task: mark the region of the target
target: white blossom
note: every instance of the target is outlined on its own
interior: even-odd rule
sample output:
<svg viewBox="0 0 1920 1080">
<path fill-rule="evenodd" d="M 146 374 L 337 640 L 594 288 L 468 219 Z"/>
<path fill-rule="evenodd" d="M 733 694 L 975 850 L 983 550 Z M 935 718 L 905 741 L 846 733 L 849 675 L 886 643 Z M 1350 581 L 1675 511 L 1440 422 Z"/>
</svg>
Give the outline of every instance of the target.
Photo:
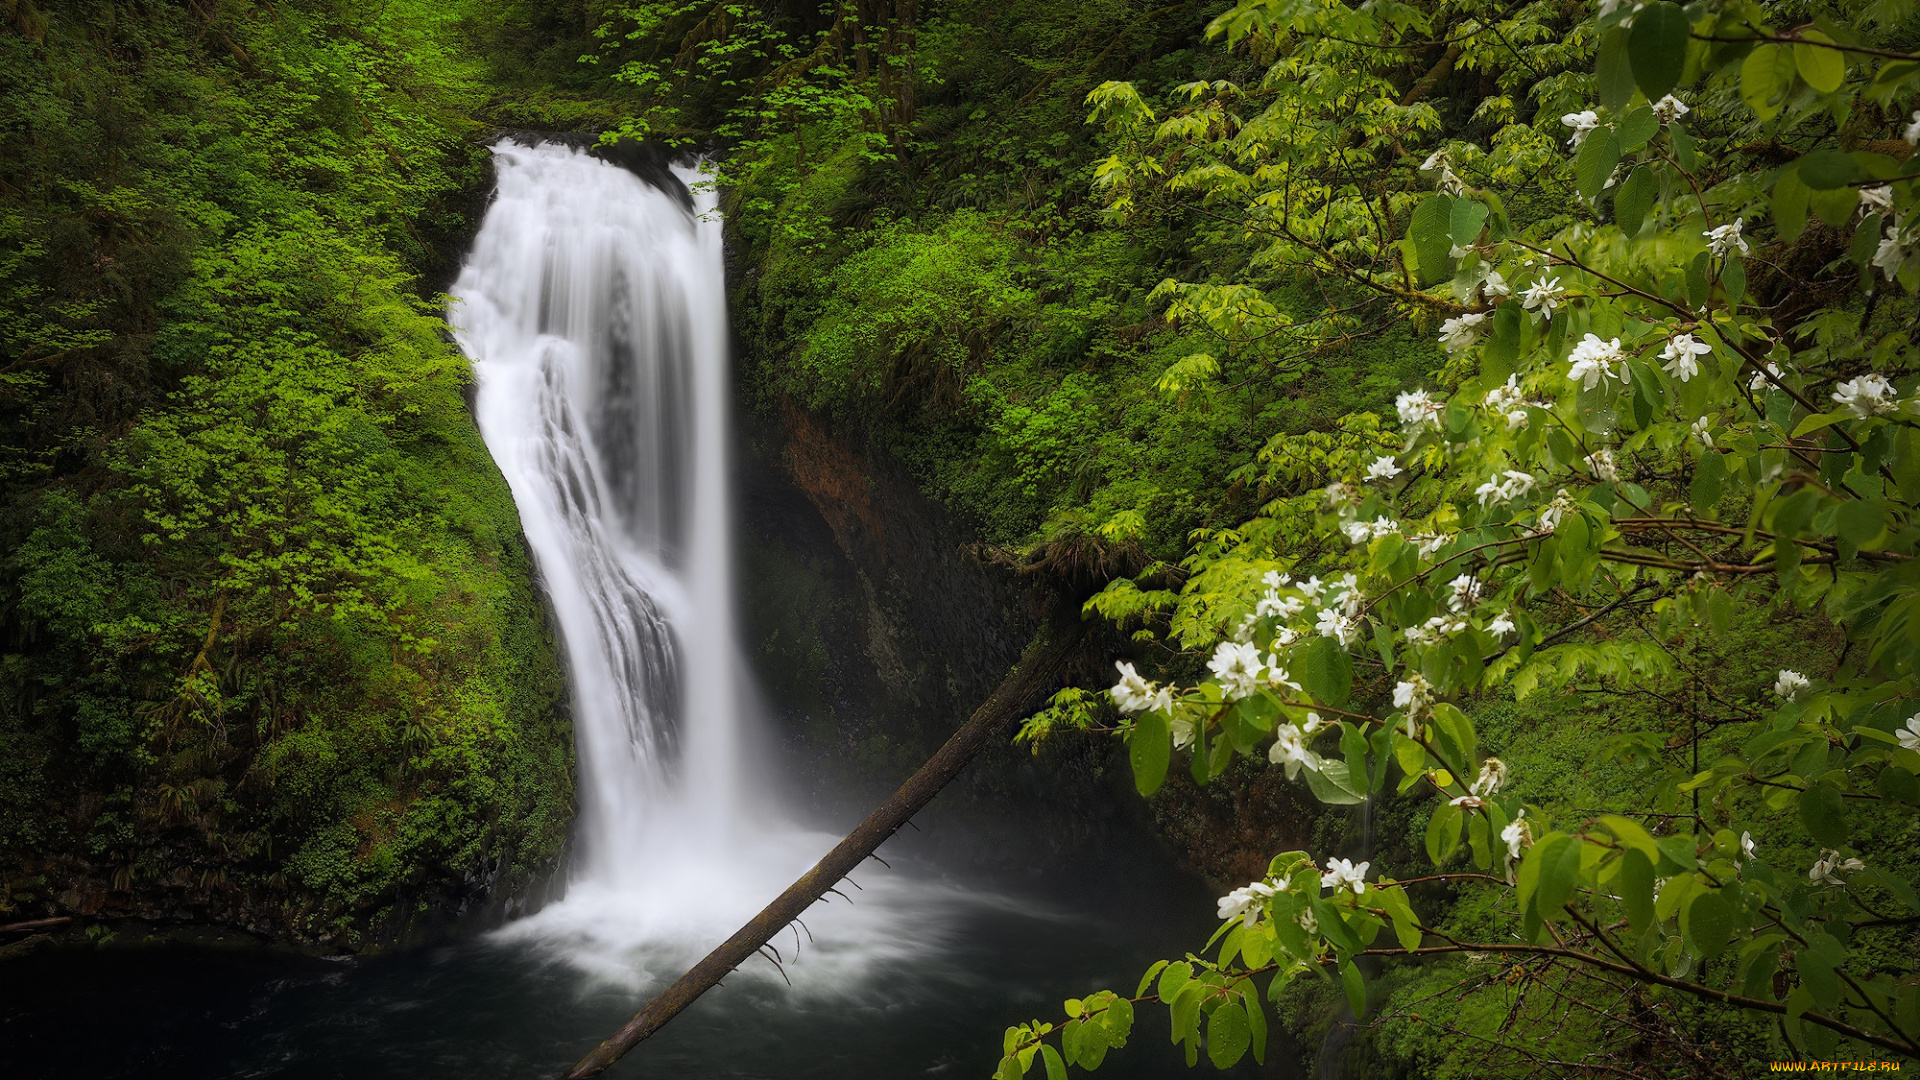
<svg viewBox="0 0 1920 1080">
<path fill-rule="evenodd" d="M 1350 645 L 1357 636 L 1358 630 L 1354 620 L 1344 616 L 1336 609 L 1328 608 L 1321 611 L 1317 617 L 1315 629 L 1320 636 L 1333 638 L 1344 647 Z"/>
<path fill-rule="evenodd" d="M 1501 832 L 1501 838 L 1507 847 L 1507 860 L 1510 862 L 1519 858 L 1524 845 L 1531 843 L 1530 827 L 1524 820 L 1525 811 L 1523 807 Z"/>
<path fill-rule="evenodd" d="M 1321 886 L 1337 891 L 1343 888 L 1348 888 L 1357 895 L 1365 892 L 1364 876 L 1371 863 L 1365 861 L 1355 864 L 1345 859 L 1333 858 L 1328 861 L 1327 869 L 1321 876 Z"/>
<path fill-rule="evenodd" d="M 1315 575 L 1303 582 L 1299 583 L 1298 588 L 1309 600 L 1317 601 L 1327 586 Z"/>
<path fill-rule="evenodd" d="M 1889 185 L 1879 185 L 1881 186 L 1861 188 L 1858 194 L 1860 210 L 1866 213 L 1878 212 L 1889 215 L 1894 209 L 1893 192 Z"/>
<path fill-rule="evenodd" d="M 1262 668 L 1259 649 L 1250 643 L 1221 642 L 1207 665 L 1224 693 L 1229 700 L 1238 700 L 1247 697 L 1257 690 Z"/>
<path fill-rule="evenodd" d="M 1871 265 L 1879 269 L 1888 280 L 1894 280 L 1913 259 L 1915 252 L 1911 239 L 1904 232 L 1903 221 L 1897 219 L 1890 224 L 1871 261 Z"/>
<path fill-rule="evenodd" d="M 1404 470 L 1398 465 L 1394 457 L 1389 455 L 1383 455 L 1378 457 L 1370 464 L 1365 473 L 1364 478 L 1369 481 L 1382 480 L 1391 480 Z"/>
<path fill-rule="evenodd" d="M 1740 840 L 1740 844 L 1743 860 L 1750 860 L 1754 858 L 1757 851 L 1757 847 L 1749 831 L 1743 831 Z"/>
<path fill-rule="evenodd" d="M 1702 416 L 1694 420 L 1690 428 L 1690 434 L 1705 447 L 1710 449 L 1714 447 L 1711 431 L 1712 424 L 1710 418 L 1706 416 Z"/>
<path fill-rule="evenodd" d="M 1596 111 L 1584 110 L 1579 112 L 1564 114 L 1561 119 L 1561 123 L 1572 130 L 1567 142 L 1569 148 L 1578 148 L 1590 132 L 1599 127 L 1600 119 Z"/>
<path fill-rule="evenodd" d="M 1431 704 L 1431 685 L 1418 672 L 1410 672 L 1406 680 L 1397 682 L 1393 694 L 1394 707 L 1406 713 L 1408 738 L 1415 737 L 1417 720 Z"/>
<path fill-rule="evenodd" d="M 1357 545 L 1367 543 L 1371 538 L 1371 529 L 1368 522 L 1361 520 L 1357 520 L 1346 523 L 1341 527 L 1350 544 Z"/>
<path fill-rule="evenodd" d="M 1507 470 L 1497 473 L 1475 490 L 1483 509 L 1494 502 L 1507 502 L 1526 496 L 1532 489 L 1536 481 L 1531 474 L 1515 470 Z"/>
<path fill-rule="evenodd" d="M 1271 589 L 1277 589 L 1290 583 L 1291 578 L 1290 574 L 1283 573 L 1276 570 L 1267 570 L 1262 577 L 1262 583 Z"/>
<path fill-rule="evenodd" d="M 1486 297 L 1490 299 L 1504 297 L 1510 295 L 1511 290 L 1504 278 L 1498 271 L 1488 267 L 1484 272 L 1480 285 L 1481 289 Z"/>
<path fill-rule="evenodd" d="M 1435 615 L 1426 620 L 1423 624 L 1406 628 L 1403 635 L 1409 645 L 1422 646 L 1446 639 L 1464 631 L 1467 623 L 1458 616 Z"/>
<path fill-rule="evenodd" d="M 1302 766 L 1312 771 L 1319 771 L 1321 767 L 1321 758 L 1307 747 L 1305 733 L 1299 728 L 1289 723 L 1276 726 L 1275 740 L 1268 752 L 1269 761 L 1276 766 L 1283 766 L 1288 780 L 1293 780 Z"/>
<path fill-rule="evenodd" d="M 1780 669 L 1772 689 L 1774 693 L 1786 701 L 1794 701 L 1800 691 L 1810 688 L 1811 684 L 1810 680 L 1799 672 L 1788 669 Z"/>
<path fill-rule="evenodd" d="M 1138 675 L 1131 662 L 1119 661 L 1115 665 L 1121 676 L 1110 692 L 1119 710 L 1124 714 L 1167 709 L 1172 704 L 1169 688 L 1159 687 Z"/>
<path fill-rule="evenodd" d="M 1849 858 L 1842 860 L 1839 852 L 1833 849 L 1823 849 L 1820 856 L 1813 865 L 1808 874 L 1809 880 L 1815 885 L 1840 886 L 1845 884 L 1844 879 L 1838 876 L 1839 871 L 1856 871 L 1865 869 L 1864 863 L 1858 858 Z"/>
<path fill-rule="evenodd" d="M 1486 628 L 1487 632 L 1497 637 L 1503 638 L 1516 632 L 1517 627 L 1508 614 L 1503 613 L 1490 622 Z"/>
<path fill-rule="evenodd" d="M 1610 448 L 1602 447 L 1586 457 L 1585 462 L 1596 478 L 1609 483 L 1615 483 L 1619 481 L 1618 469 Z"/>
<path fill-rule="evenodd" d="M 1483 325 L 1487 320 L 1487 315 L 1479 313 L 1467 313 L 1445 321 L 1442 325 L 1439 340 L 1450 354 L 1456 354 L 1472 346 L 1479 340 Z"/>
<path fill-rule="evenodd" d="M 1197 726 L 1190 717 L 1176 716 L 1170 721 L 1170 728 L 1173 744 L 1176 749 L 1185 749 L 1193 744 L 1197 735 Z"/>
<path fill-rule="evenodd" d="M 1450 165 L 1451 159 L 1447 149 L 1443 147 L 1433 151 L 1420 167 L 1420 171 L 1430 171 Z"/>
<path fill-rule="evenodd" d="M 1564 299 L 1564 294 L 1560 289 L 1560 279 L 1556 277 L 1537 281 L 1522 292 L 1523 306 L 1529 310 L 1540 310 L 1543 319 L 1550 320 L 1555 310 Z"/>
<path fill-rule="evenodd" d="M 1218 900 L 1218 918 L 1224 921 L 1237 918 L 1241 920 L 1243 926 L 1250 928 L 1256 924 L 1266 900 L 1276 894 L 1279 890 L 1263 881 L 1257 881 L 1235 889 Z"/>
<path fill-rule="evenodd" d="M 1523 396 L 1518 384 L 1518 375 L 1510 375 L 1507 381 L 1489 391 L 1485 399 L 1485 406 L 1498 411 L 1503 411 L 1521 402 Z"/>
<path fill-rule="evenodd" d="M 1484 799 L 1492 796 L 1505 784 L 1507 769 L 1502 760 L 1496 757 L 1489 757 L 1484 761 L 1478 777 L 1469 788 L 1473 795 Z"/>
<path fill-rule="evenodd" d="M 1305 908 L 1296 917 L 1296 921 L 1308 935 L 1314 935 L 1318 933 L 1317 918 L 1311 908 Z"/>
<path fill-rule="evenodd" d="M 1444 408 L 1444 403 L 1434 400 L 1428 391 L 1418 390 L 1399 394 L 1396 399 L 1396 409 L 1400 420 L 1409 433 L 1417 432 L 1422 426 L 1433 421 Z"/>
<path fill-rule="evenodd" d="M 1482 591 L 1482 584 L 1470 574 L 1454 578 L 1451 583 L 1452 596 L 1449 602 L 1455 611 L 1465 611 L 1478 602 Z"/>
<path fill-rule="evenodd" d="M 1749 382 L 1748 387 L 1751 392 L 1758 393 L 1764 392 L 1772 388 L 1775 380 L 1784 380 L 1784 372 L 1774 362 L 1766 362 L 1764 373 L 1757 372 Z"/>
<path fill-rule="evenodd" d="M 1719 226 L 1706 230 L 1703 234 L 1709 241 L 1710 252 L 1715 257 L 1724 257 L 1730 248 L 1737 247 L 1742 254 L 1750 253 L 1750 246 L 1742 235 L 1744 218 L 1736 218 L 1735 222 Z"/>
<path fill-rule="evenodd" d="M 1652 110 L 1662 123 L 1668 123 L 1690 112 L 1690 108 L 1673 94 L 1669 93 L 1652 105 Z"/>
<path fill-rule="evenodd" d="M 1623 385 L 1630 382 L 1631 375 L 1618 338 L 1604 340 L 1589 332 L 1575 347 L 1570 355 L 1571 367 L 1567 375 L 1570 380 L 1591 391 L 1604 380 L 1619 380 Z"/>
<path fill-rule="evenodd" d="M 1920 146 L 1920 110 L 1916 110 L 1912 116 L 1912 121 L 1905 130 L 1903 137 L 1909 144 Z"/>
<path fill-rule="evenodd" d="M 1343 482 L 1335 482 L 1328 485 L 1324 490 L 1329 506 L 1337 508 L 1343 505 L 1356 505 L 1365 499 L 1364 493 L 1353 486 Z"/>
<path fill-rule="evenodd" d="M 1450 535 L 1437 532 L 1425 532 L 1413 535 L 1410 539 L 1421 556 L 1431 556 L 1452 539 Z"/>
<path fill-rule="evenodd" d="M 1257 604 L 1255 615 L 1260 618 L 1277 618 L 1289 620 L 1301 613 L 1305 607 L 1305 601 L 1297 596 L 1284 596 L 1275 589 L 1269 588 Z"/>
<path fill-rule="evenodd" d="M 1480 808 L 1487 805 L 1482 799 L 1471 795 L 1453 797 L 1449 802 L 1448 806 L 1466 808 Z"/>
<path fill-rule="evenodd" d="M 1895 733 L 1899 743 L 1906 750 L 1920 752 L 1920 714 L 1916 714 L 1908 719 L 1906 726 Z"/>
<path fill-rule="evenodd" d="M 1670 338 L 1659 357 L 1667 362 L 1662 367 L 1667 373 L 1685 383 L 1701 371 L 1696 357 L 1710 354 L 1713 346 L 1698 340 L 1688 333 L 1680 333 Z"/>
<path fill-rule="evenodd" d="M 1550 504 L 1542 509 L 1539 519 L 1539 528 L 1542 533 L 1553 533 L 1566 513 L 1574 510 L 1574 504 L 1569 493 L 1564 489 L 1560 489 Z"/>
<path fill-rule="evenodd" d="M 1884 377 L 1876 373 L 1871 373 L 1839 384 L 1835 393 L 1831 395 L 1832 400 L 1850 410 L 1856 416 L 1862 418 L 1896 411 L 1898 404 L 1894 399 L 1894 388 Z"/>
</svg>

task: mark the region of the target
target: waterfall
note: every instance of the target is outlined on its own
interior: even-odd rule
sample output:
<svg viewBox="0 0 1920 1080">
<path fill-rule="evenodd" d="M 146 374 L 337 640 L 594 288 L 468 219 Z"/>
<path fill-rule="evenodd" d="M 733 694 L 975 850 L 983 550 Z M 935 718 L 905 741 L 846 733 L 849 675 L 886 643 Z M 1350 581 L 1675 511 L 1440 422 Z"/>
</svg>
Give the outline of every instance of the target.
<svg viewBox="0 0 1920 1080">
<path fill-rule="evenodd" d="M 479 427 L 511 490 L 563 637 L 571 676 L 580 800 L 576 855 L 564 900 L 501 932 L 506 939 L 548 944 L 582 967 L 629 981 L 666 972 L 680 957 L 727 937 L 833 844 L 834 837 L 795 828 L 750 774 L 743 755 L 746 670 L 736 643 L 728 461 L 730 400 L 723 263 L 716 197 L 691 168 L 675 169 L 691 200 L 569 146 L 508 140 L 494 148 L 499 187 L 453 292 L 452 323 L 477 376 Z M 857 948 L 871 952 L 891 912 L 885 887 L 855 915 Z"/>
</svg>

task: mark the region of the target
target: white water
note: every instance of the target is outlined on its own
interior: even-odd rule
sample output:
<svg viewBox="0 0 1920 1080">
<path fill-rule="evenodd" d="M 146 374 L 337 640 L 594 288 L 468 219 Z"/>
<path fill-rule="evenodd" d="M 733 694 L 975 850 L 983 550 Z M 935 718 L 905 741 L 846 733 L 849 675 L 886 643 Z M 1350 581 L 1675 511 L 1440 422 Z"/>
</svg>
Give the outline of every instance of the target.
<svg viewBox="0 0 1920 1080">
<path fill-rule="evenodd" d="M 729 379 L 721 234 L 714 196 L 690 169 L 676 173 L 695 190 L 693 210 L 626 171 L 568 147 L 505 142 L 495 149 L 499 189 L 453 291 L 455 336 L 475 365 L 480 429 L 512 492 L 561 629 L 570 664 L 580 796 L 576 857 L 564 899 L 499 932 L 506 942 L 530 943 L 596 974 L 637 987 L 668 976 L 737 929 L 831 846 L 836 837 L 795 828 L 749 768 L 743 745 L 757 730 L 742 710 L 746 672 L 737 649 L 728 476 Z M 930 944 L 930 907 L 944 902 L 898 875 L 863 875 L 859 904 L 817 905 L 805 920 L 815 937 L 789 972 L 800 985 L 844 985 L 848 969 L 915 954 Z"/>
</svg>

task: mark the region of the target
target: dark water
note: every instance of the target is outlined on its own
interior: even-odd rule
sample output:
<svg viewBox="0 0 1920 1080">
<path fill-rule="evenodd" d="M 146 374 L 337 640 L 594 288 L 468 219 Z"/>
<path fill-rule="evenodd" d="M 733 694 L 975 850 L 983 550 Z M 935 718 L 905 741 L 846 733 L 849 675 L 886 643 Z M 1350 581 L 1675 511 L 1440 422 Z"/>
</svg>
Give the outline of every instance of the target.
<svg viewBox="0 0 1920 1080">
<path fill-rule="evenodd" d="M 180 947 L 47 949 L 0 965 L 0 1076 L 13 1080 L 47 1077 L 127 1078 L 533 1078 L 555 1074 L 623 1021 L 645 997 L 633 988 L 592 983 L 572 967 L 481 937 L 457 944 L 375 959 L 327 961 L 252 952 Z M 1010 874 L 1007 859 L 992 873 L 965 872 L 978 887 L 940 913 L 939 944 L 874 962 L 838 987 L 789 990 L 770 970 L 738 972 L 629 1057 L 610 1075 L 637 1077 L 985 1077 L 992 1072 L 1003 1027 L 1024 1019 L 1057 1017 L 1061 999 L 1105 986 L 1130 990 L 1148 963 L 1198 945 L 1212 929 L 1207 889 L 1172 868 L 1150 839 L 1123 826 L 1101 829 L 1076 850 L 1041 852 L 1020 843 L 1027 831 L 1016 817 L 1000 831 L 975 824 L 951 847 L 977 854 L 984 847 L 1038 859 Z M 1102 1077 L 1156 1077 L 1187 1073 L 1162 1011 L 1143 1006 L 1134 1039 L 1099 1071 Z M 960 826 L 935 815 L 931 832 L 863 874 L 954 875 L 928 860 Z"/>
</svg>

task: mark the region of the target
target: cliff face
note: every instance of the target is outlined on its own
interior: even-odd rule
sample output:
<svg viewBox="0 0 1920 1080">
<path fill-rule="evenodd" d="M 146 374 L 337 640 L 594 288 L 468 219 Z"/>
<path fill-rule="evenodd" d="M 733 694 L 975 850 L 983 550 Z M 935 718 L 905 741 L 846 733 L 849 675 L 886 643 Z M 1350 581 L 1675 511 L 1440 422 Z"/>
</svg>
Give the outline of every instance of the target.
<svg viewBox="0 0 1920 1080">
<path fill-rule="evenodd" d="M 512 502 L 462 400 L 467 374 L 426 282 L 447 271 L 437 246 L 463 229 L 486 182 L 484 149 L 469 139 L 478 87 L 445 48 L 443 12 L 406 0 L 387 5 L 379 25 L 321 2 L 132 6 L 63 0 L 8 9 L 15 24 L 0 39 L 0 265 L 0 923 L 62 914 L 219 922 L 329 947 L 368 947 L 411 937 L 448 913 L 498 902 L 552 871 L 565 842 L 573 789 L 564 686 Z"/>
<path fill-rule="evenodd" d="M 972 561 L 967 530 L 916 487 L 903 469 L 853 435 L 787 402 L 771 420 L 756 420 L 742 471 L 747 645 L 782 737 L 812 780 L 807 795 L 817 810 L 836 818 L 863 811 L 929 755 L 995 685 L 1036 625 L 1025 588 L 1006 571 Z M 1164 841 L 1172 858 L 1223 888 L 1261 876 L 1274 853 L 1309 845 L 1327 816 L 1310 798 L 1276 771 L 1244 768 L 1202 789 L 1178 774 L 1147 804 L 1136 796 L 1124 755 L 1108 736 L 1063 737 L 1035 754 L 1012 744 L 1010 730 L 928 812 L 934 820 L 960 819 L 965 826 L 912 840 L 990 869 L 1099 843 L 1130 845 Z M 1108 657 L 1095 648 L 1074 671 L 1074 681 L 1094 686 L 1110 671 Z"/>
</svg>

